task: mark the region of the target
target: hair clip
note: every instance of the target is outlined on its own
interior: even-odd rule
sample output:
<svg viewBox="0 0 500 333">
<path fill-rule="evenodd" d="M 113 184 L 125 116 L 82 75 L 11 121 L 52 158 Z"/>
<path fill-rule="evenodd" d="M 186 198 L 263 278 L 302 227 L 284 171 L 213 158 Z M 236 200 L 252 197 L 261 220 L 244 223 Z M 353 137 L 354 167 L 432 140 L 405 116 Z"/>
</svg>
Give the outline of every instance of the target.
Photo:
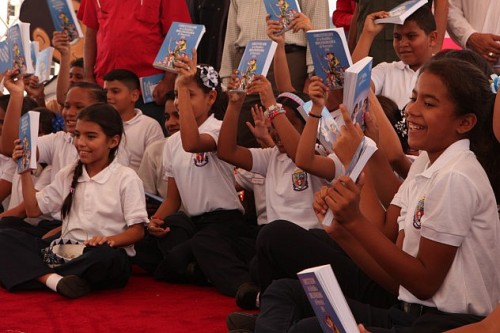
<svg viewBox="0 0 500 333">
<path fill-rule="evenodd" d="M 70 187 L 70 193 L 73 194 L 74 194 L 75 190 L 75 188 L 74 187 Z"/>
<path fill-rule="evenodd" d="M 213 90 L 217 89 L 216 88 L 219 84 L 219 76 L 218 72 L 214 69 L 214 67 L 207 65 L 198 65 L 197 68 L 200 69 L 200 77 L 204 86 Z"/>
<path fill-rule="evenodd" d="M 495 94 L 497 93 L 499 88 L 500 82 L 500 77 L 496 74 L 491 74 L 490 77 L 492 79 L 488 80 L 490 81 L 490 85 L 491 91 Z"/>
</svg>

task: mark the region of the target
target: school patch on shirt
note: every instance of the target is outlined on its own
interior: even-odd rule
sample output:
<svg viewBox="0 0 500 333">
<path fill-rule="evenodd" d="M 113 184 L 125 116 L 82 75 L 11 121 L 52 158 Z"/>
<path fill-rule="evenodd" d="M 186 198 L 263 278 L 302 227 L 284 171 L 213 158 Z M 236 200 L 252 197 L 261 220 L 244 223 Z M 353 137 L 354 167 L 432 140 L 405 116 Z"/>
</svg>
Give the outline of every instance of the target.
<svg viewBox="0 0 500 333">
<path fill-rule="evenodd" d="M 415 209 L 413 220 L 413 225 L 416 229 L 420 229 L 421 227 L 421 220 L 424 215 L 424 208 L 425 196 L 419 200 Z"/>
<path fill-rule="evenodd" d="M 308 188 L 308 184 L 307 173 L 300 169 L 296 169 L 292 175 L 292 180 L 293 190 L 296 191 L 302 191 Z"/>
<path fill-rule="evenodd" d="M 195 166 L 200 167 L 201 167 L 207 164 L 209 160 L 208 154 L 204 152 L 205 153 L 196 153 L 194 156 L 193 161 Z"/>
</svg>

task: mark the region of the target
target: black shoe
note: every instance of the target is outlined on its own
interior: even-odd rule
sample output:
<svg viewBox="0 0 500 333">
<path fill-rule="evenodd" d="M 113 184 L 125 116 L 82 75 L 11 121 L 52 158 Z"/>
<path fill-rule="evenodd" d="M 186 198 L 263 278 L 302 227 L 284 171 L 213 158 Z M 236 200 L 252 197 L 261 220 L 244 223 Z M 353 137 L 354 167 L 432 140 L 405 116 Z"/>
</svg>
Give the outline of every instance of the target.
<svg viewBox="0 0 500 333">
<path fill-rule="evenodd" d="M 257 318 L 257 314 L 252 314 L 240 312 L 233 312 L 227 316 L 226 320 L 226 324 L 229 332 L 234 333 L 241 333 L 254 332 Z"/>
<path fill-rule="evenodd" d="M 236 303 L 240 308 L 247 310 L 251 310 L 258 309 L 259 307 L 257 298 L 260 292 L 260 288 L 256 284 L 252 282 L 244 282 L 238 289 L 235 297 Z"/>
<path fill-rule="evenodd" d="M 58 293 L 63 296 L 68 298 L 73 299 L 79 298 L 86 295 L 90 293 L 91 289 L 88 283 L 83 279 L 78 276 L 74 275 L 69 275 L 63 277 L 57 284 L 56 288 Z"/>
<path fill-rule="evenodd" d="M 211 285 L 211 284 L 205 276 L 198 264 L 197 262 L 192 262 L 190 263 L 189 263 L 186 269 L 186 278 L 187 282 L 191 284 L 203 286 L 207 286 Z"/>
</svg>

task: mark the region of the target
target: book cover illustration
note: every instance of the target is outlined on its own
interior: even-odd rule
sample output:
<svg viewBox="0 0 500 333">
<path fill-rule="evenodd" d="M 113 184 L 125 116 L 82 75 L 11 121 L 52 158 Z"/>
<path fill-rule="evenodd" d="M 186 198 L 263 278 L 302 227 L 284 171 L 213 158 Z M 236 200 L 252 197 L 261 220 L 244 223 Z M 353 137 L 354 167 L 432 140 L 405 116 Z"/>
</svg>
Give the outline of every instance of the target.
<svg viewBox="0 0 500 333">
<path fill-rule="evenodd" d="M 296 14 L 300 12 L 300 7 L 297 0 L 264 0 L 265 7 L 267 12 L 270 16 L 271 20 L 279 21 L 282 28 L 278 34 L 282 34 L 290 29 L 289 25 L 294 18 Z"/>
<path fill-rule="evenodd" d="M 184 23 L 177 22 L 173 22 L 153 63 L 154 68 L 175 72 L 174 63 L 180 55 L 186 55 L 192 58 L 192 50 L 197 48 L 202 36 L 205 32 L 205 26 L 201 25 Z"/>
<path fill-rule="evenodd" d="M 424 5 L 429 2 L 426 0 L 409 0 L 400 4 L 389 11 L 389 17 L 374 20 L 374 23 L 378 24 L 381 23 L 392 23 L 402 25 L 408 16 L 412 14 L 417 10 Z"/>
<path fill-rule="evenodd" d="M 35 169 L 37 168 L 36 151 L 36 145 L 38 136 L 39 122 L 39 117 L 40 113 L 35 111 L 29 111 L 20 118 L 19 127 L 19 138 L 23 147 L 23 153 L 22 157 L 18 159 L 18 166 L 17 170 L 19 174 L 27 170 Z"/>
<path fill-rule="evenodd" d="M 40 52 L 39 43 L 38 41 L 31 41 L 30 43 L 31 57 L 32 63 L 35 69 L 35 73 L 36 71 L 36 58 L 39 52 Z"/>
<path fill-rule="evenodd" d="M 64 31 L 68 36 L 71 44 L 75 43 L 78 39 L 83 37 L 83 33 L 80 25 L 75 13 L 71 0 L 47 0 L 48 7 L 51 15 L 55 30 L 58 31 Z"/>
<path fill-rule="evenodd" d="M 358 328 L 337 281 L 330 265 L 325 265 L 304 270 L 298 273 L 298 277 L 320 324 L 324 333 L 346 333 L 359 332 Z"/>
<path fill-rule="evenodd" d="M 7 31 L 7 40 L 10 56 L 9 54 L 11 64 L 10 68 L 17 69 L 19 70 L 21 74 L 32 74 L 34 71 L 33 64 L 31 58 L 31 50 L 29 34 L 29 23 L 18 22 L 18 23 L 10 27 Z"/>
<path fill-rule="evenodd" d="M 345 71 L 345 88 L 343 92 L 343 100 L 349 112 L 354 123 L 358 123 L 364 129 L 364 115 L 368 110 L 368 100 L 371 83 L 372 57 L 365 57 Z"/>
<path fill-rule="evenodd" d="M 343 87 L 344 83 L 344 71 L 351 66 L 352 62 L 345 35 L 343 28 L 335 28 L 337 29 L 314 30 L 308 31 L 306 34 L 314 66 L 315 75 L 319 76 L 330 89 L 339 89 Z"/>
<path fill-rule="evenodd" d="M 144 103 L 149 103 L 154 101 L 153 94 L 154 89 L 163 78 L 165 74 L 161 73 L 153 75 L 149 76 L 139 78 L 141 92 Z"/>
<path fill-rule="evenodd" d="M 269 40 L 252 40 L 248 42 L 239 64 L 237 74 L 240 81 L 239 87 L 232 90 L 237 91 L 245 91 L 248 84 L 250 84 L 254 76 L 258 74 L 266 76 L 270 67 L 277 46 L 276 42 Z"/>
<path fill-rule="evenodd" d="M 0 74 L 2 74 L 6 71 L 12 68 L 12 64 L 11 60 L 9 47 L 7 39 L 0 41 Z"/>
<path fill-rule="evenodd" d="M 35 75 L 39 78 L 39 82 L 42 83 L 46 82 L 50 80 L 50 71 L 52 63 L 54 48 L 49 46 L 43 50 L 38 53 L 36 59 L 37 59 L 35 69 Z"/>
</svg>

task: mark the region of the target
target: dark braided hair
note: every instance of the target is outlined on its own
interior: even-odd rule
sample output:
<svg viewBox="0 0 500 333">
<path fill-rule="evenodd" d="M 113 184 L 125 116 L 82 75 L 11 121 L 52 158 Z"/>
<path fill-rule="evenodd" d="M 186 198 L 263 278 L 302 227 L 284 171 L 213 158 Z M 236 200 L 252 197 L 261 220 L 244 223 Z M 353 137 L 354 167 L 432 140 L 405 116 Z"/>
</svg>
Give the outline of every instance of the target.
<svg viewBox="0 0 500 333">
<path fill-rule="evenodd" d="M 81 110 L 77 117 L 77 120 L 83 120 L 95 123 L 99 125 L 107 137 L 111 138 L 118 135 L 121 141 L 122 136 L 124 131 L 122 119 L 116 110 L 110 105 L 103 103 L 98 103 L 89 106 Z M 61 213 L 63 219 L 68 216 L 71 208 L 75 190 L 78 184 L 78 180 L 83 172 L 83 165 L 79 159 L 75 167 L 69 193 L 62 204 Z M 109 150 L 108 163 L 112 162 L 116 155 L 118 150 L 119 144 Z"/>
</svg>

